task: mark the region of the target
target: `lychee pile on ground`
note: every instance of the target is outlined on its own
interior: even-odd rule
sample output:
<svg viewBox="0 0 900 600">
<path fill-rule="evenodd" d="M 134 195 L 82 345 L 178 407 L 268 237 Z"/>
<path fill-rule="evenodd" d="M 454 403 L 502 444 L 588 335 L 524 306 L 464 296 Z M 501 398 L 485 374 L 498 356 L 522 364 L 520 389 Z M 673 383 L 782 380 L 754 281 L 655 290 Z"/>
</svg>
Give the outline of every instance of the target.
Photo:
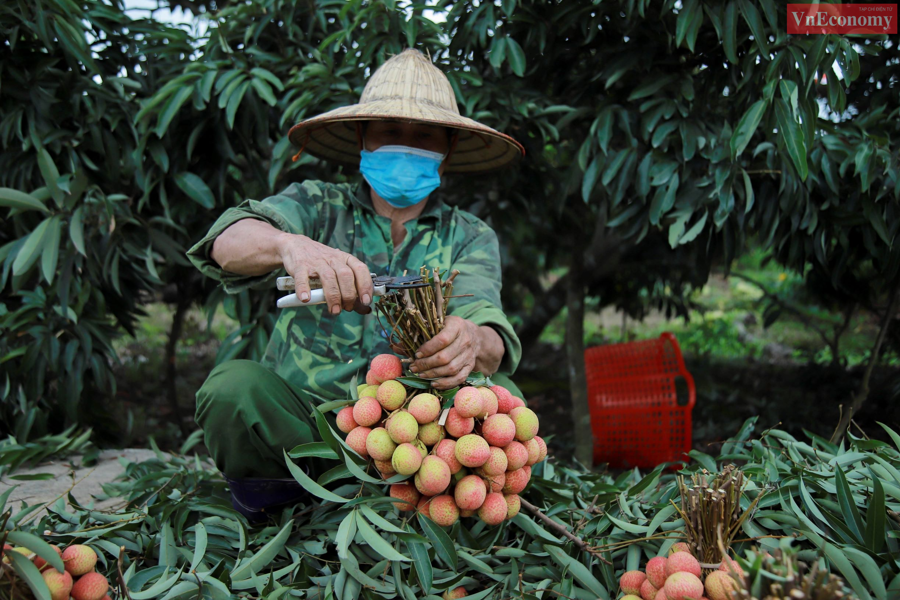
<svg viewBox="0 0 900 600">
<path fill-rule="evenodd" d="M 620 600 L 732 600 L 731 592 L 739 588 L 738 578 L 745 575 L 740 566 L 732 559 L 726 556 L 721 563 L 717 571 L 711 571 L 704 579 L 700 562 L 692 555 L 687 544 L 682 542 L 674 545 L 670 550 L 668 557 L 660 556 L 650 559 L 645 566 L 645 571 L 636 570 L 627 572 L 620 578 L 620 588 L 624 595 Z"/>
<path fill-rule="evenodd" d="M 371 460 L 384 480 L 400 474 L 412 479 L 390 485 L 390 495 L 400 501 L 394 504 L 400 511 L 417 510 L 441 526 L 451 526 L 461 517 L 476 517 L 495 526 L 514 517 L 520 509 L 520 494 L 530 482 L 531 467 L 547 458 L 547 445 L 538 435 L 538 417 L 523 401 L 501 386 L 462 387 L 456 393 L 443 421 L 442 397 L 408 386 L 397 380 L 402 376 L 402 364 L 398 356 L 383 354 L 373 359 L 364 384 L 358 387 L 358 401 L 342 409 L 337 416 L 338 429 L 347 434 L 345 443 L 361 456 Z"/>
<path fill-rule="evenodd" d="M 39 571 L 50 592 L 51 600 L 68 600 L 71 596 L 72 600 L 110 600 L 107 593 L 110 586 L 106 577 L 95 571 L 98 556 L 90 547 L 83 545 L 71 545 L 62 550 L 56 546 L 52 546 L 61 557 L 65 570 L 60 572 L 30 550 L 22 547 L 16 547 L 6 544 L 4 548 L 4 554 L 8 552 L 18 552 L 30 559 Z M 9 559 L 4 558 L 4 563 Z"/>
</svg>

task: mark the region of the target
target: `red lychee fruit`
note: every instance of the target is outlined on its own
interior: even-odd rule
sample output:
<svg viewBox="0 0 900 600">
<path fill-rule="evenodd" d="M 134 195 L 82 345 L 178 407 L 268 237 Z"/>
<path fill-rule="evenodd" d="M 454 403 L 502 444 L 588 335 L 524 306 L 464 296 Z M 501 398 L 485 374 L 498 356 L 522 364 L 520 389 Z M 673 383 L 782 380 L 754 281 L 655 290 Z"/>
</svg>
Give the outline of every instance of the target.
<svg viewBox="0 0 900 600">
<path fill-rule="evenodd" d="M 444 527 L 452 526 L 459 519 L 459 509 L 452 495 L 441 495 L 432 498 L 429 511 L 431 519 L 437 524 Z"/>
<path fill-rule="evenodd" d="M 625 572 L 620 579 L 620 588 L 625 594 L 636 595 L 640 595 L 641 584 L 648 579 L 644 572 L 637 570 Z"/>
<path fill-rule="evenodd" d="M 353 418 L 353 407 L 347 406 L 340 410 L 336 417 L 336 423 L 339 429 L 344 433 L 348 433 L 359 425 Z"/>
<path fill-rule="evenodd" d="M 372 430 L 367 427 L 360 426 L 357 427 L 347 434 L 346 441 L 347 445 L 358 454 L 364 458 L 368 458 L 368 453 L 366 447 L 366 441 L 368 436 Z"/>
<path fill-rule="evenodd" d="M 65 549 L 61 555 L 65 564 L 65 568 L 67 572 L 76 577 L 87 573 L 93 570 L 97 560 L 97 555 L 94 550 L 87 546 L 83 545 L 71 545 Z"/>
<path fill-rule="evenodd" d="M 33 561 L 34 565 L 40 570 L 43 570 L 43 567 L 48 564 L 44 559 L 36 555 Z M 55 545 L 50 545 L 56 552 L 62 558 L 62 551 L 59 547 Z"/>
<path fill-rule="evenodd" d="M 403 501 L 393 503 L 396 508 L 401 511 L 409 511 L 414 510 L 420 499 L 420 494 L 414 486 L 407 483 L 391 484 L 389 496 Z"/>
<path fill-rule="evenodd" d="M 526 465 L 528 458 L 528 451 L 522 443 L 516 441 L 512 441 L 504 448 L 508 461 L 508 470 L 516 470 L 521 468 Z"/>
<path fill-rule="evenodd" d="M 505 494 L 504 496 L 507 502 L 508 507 L 507 516 L 507 520 L 511 520 L 513 518 L 519 513 L 521 506 L 521 499 L 518 495 L 512 494 Z"/>
<path fill-rule="evenodd" d="M 367 374 L 367 383 L 375 383 L 380 384 L 388 380 L 393 380 L 402 375 L 402 363 L 398 356 L 390 354 L 381 354 L 374 357 L 371 362 L 369 371 Z M 369 373 L 372 377 L 372 382 L 369 381 Z"/>
<path fill-rule="evenodd" d="M 645 570 L 648 578 L 653 586 L 658 590 L 662 590 L 667 577 L 666 569 L 667 557 L 658 556 L 650 559 L 647 563 Z"/>
<path fill-rule="evenodd" d="M 680 572 L 684 572 L 692 574 L 698 578 L 701 576 L 702 570 L 699 562 L 694 556 L 687 552 L 676 552 L 668 557 L 666 561 L 666 572 L 667 578 L 676 573 Z M 672 596 L 672 592 L 667 592 L 667 596 L 669 596 L 670 600 L 675 600 Z M 695 597 L 700 598 L 701 593 Z"/>
<path fill-rule="evenodd" d="M 476 510 L 481 507 L 487 494 L 486 488 L 481 478 L 475 475 L 468 475 L 459 481 L 456 485 L 454 492 L 454 496 L 458 507 L 463 510 Z"/>
<path fill-rule="evenodd" d="M 687 552 L 691 554 L 690 546 L 685 542 L 676 543 L 669 549 L 668 554 L 671 555 L 678 552 Z"/>
<path fill-rule="evenodd" d="M 458 390 L 454 397 L 454 406 L 461 417 L 466 418 L 482 416 L 484 407 L 484 400 L 478 389 L 472 386 L 465 386 Z"/>
<path fill-rule="evenodd" d="M 510 444 L 514 440 L 516 433 L 516 428 L 511 418 L 505 414 L 496 414 L 487 418 L 484 422 L 482 428 L 482 436 L 490 445 L 503 448 Z"/>
<path fill-rule="evenodd" d="M 489 525 L 497 525 L 503 522 L 506 518 L 508 513 L 509 507 L 503 494 L 497 493 L 489 493 L 486 497 L 482 505 L 478 510 L 478 515 L 480 519 Z"/>
<path fill-rule="evenodd" d="M 657 595 L 658 591 L 652 584 L 649 579 L 646 579 L 641 586 L 640 595 L 643 600 L 655 600 Z"/>
<path fill-rule="evenodd" d="M 470 468 L 479 467 L 485 464 L 491 457 L 490 447 L 487 441 L 482 437 L 472 434 L 468 434 L 458 440 L 455 449 L 455 455 L 457 460 L 463 465 Z"/>
<path fill-rule="evenodd" d="M 62 573 L 51 567 L 44 570 L 42 576 L 50 591 L 52 600 L 68 600 L 73 587 L 73 579 L 70 573 L 66 571 Z"/>
<path fill-rule="evenodd" d="M 451 408 L 448 412 L 447 418 L 444 426 L 448 434 L 455 438 L 460 438 L 470 433 L 474 430 L 475 420 L 471 417 L 465 418 L 461 416 L 455 408 Z"/>
<path fill-rule="evenodd" d="M 706 576 L 705 587 L 706 593 L 710 600 L 732 600 L 733 596 L 733 592 L 739 589 L 738 581 L 728 573 L 720 570 L 711 572 Z"/>
<path fill-rule="evenodd" d="M 704 592 L 703 584 L 699 577 L 690 572 L 680 571 L 672 574 L 666 580 L 665 587 L 666 597 L 672 600 L 700 600 Z M 682 552 L 675 555 L 682 554 L 687 554 Z"/>
<path fill-rule="evenodd" d="M 435 395 L 428 393 L 421 393 L 414 397 L 410 402 L 407 408 L 408 412 L 415 418 L 420 425 L 423 425 L 435 421 L 440 414 L 441 406 L 439 399 Z"/>
<path fill-rule="evenodd" d="M 359 399 L 353 407 L 353 418 L 360 426 L 369 427 L 378 423 L 382 415 L 382 407 L 376 399 L 371 397 L 364 397 Z"/>
<path fill-rule="evenodd" d="M 456 440 L 448 439 L 443 439 L 434 447 L 434 454 L 446 462 L 450 468 L 452 474 L 456 474 L 462 469 L 462 465 L 455 457 Z"/>
<path fill-rule="evenodd" d="M 728 573 L 736 573 L 743 578 L 746 574 L 743 570 L 741 566 L 733 559 L 725 555 L 720 565 L 718 570 Z"/>
<path fill-rule="evenodd" d="M 496 394 L 487 387 L 479 387 L 478 389 L 483 399 L 483 409 L 482 418 L 487 418 L 497 413 L 498 411 L 498 400 Z"/>
<path fill-rule="evenodd" d="M 80 577 L 75 582 L 71 591 L 71 595 L 74 600 L 100 600 L 106 595 L 109 588 L 108 579 L 99 573 L 91 572 Z"/>
<path fill-rule="evenodd" d="M 442 595 L 442 600 L 458 600 L 465 597 L 467 593 L 466 589 L 460 586 L 455 588 L 446 590 Z"/>
</svg>

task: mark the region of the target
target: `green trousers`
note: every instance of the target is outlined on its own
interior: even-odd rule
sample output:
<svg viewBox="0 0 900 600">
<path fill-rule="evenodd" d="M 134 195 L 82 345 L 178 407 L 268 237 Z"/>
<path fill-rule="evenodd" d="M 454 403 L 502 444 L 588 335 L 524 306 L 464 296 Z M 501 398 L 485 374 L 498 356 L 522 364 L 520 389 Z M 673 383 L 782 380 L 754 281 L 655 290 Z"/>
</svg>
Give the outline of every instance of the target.
<svg viewBox="0 0 900 600">
<path fill-rule="evenodd" d="M 221 364 L 214 368 L 197 394 L 196 421 L 203 430 L 205 443 L 219 470 L 226 476 L 233 479 L 250 478 L 291 478 L 282 453 L 298 445 L 320 440 L 314 418 L 311 414 L 312 397 L 268 368 L 250 360 L 233 360 Z M 497 374 L 491 377 L 492 382 L 508 389 L 515 395 L 522 397 L 521 392 L 506 375 Z M 313 478 L 319 474 L 313 466 Z"/>
</svg>

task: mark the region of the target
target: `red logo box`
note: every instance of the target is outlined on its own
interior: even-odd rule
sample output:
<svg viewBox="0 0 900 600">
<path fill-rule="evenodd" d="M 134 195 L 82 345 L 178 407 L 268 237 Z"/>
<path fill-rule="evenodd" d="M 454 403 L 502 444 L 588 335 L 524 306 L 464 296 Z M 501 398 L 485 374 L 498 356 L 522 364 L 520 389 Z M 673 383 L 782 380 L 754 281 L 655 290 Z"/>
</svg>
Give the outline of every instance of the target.
<svg viewBox="0 0 900 600">
<path fill-rule="evenodd" d="M 897 4 L 787 4 L 787 33 L 794 34 L 897 34 Z"/>
</svg>

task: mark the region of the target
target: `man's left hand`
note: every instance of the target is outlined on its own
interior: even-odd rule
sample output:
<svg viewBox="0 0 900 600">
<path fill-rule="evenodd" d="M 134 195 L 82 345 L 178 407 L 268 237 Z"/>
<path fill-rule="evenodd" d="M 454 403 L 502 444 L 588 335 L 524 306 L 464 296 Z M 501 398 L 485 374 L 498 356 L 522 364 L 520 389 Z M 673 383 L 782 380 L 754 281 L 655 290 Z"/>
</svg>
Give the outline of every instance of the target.
<svg viewBox="0 0 900 600">
<path fill-rule="evenodd" d="M 479 326 L 472 322 L 456 316 L 446 316 L 444 323 L 444 328 L 440 333 L 420 347 L 410 370 L 419 376 L 429 378 L 439 378 L 432 382 L 432 386 L 439 389 L 448 389 L 463 384 L 468 376 L 475 368 L 482 341 Z"/>
</svg>

